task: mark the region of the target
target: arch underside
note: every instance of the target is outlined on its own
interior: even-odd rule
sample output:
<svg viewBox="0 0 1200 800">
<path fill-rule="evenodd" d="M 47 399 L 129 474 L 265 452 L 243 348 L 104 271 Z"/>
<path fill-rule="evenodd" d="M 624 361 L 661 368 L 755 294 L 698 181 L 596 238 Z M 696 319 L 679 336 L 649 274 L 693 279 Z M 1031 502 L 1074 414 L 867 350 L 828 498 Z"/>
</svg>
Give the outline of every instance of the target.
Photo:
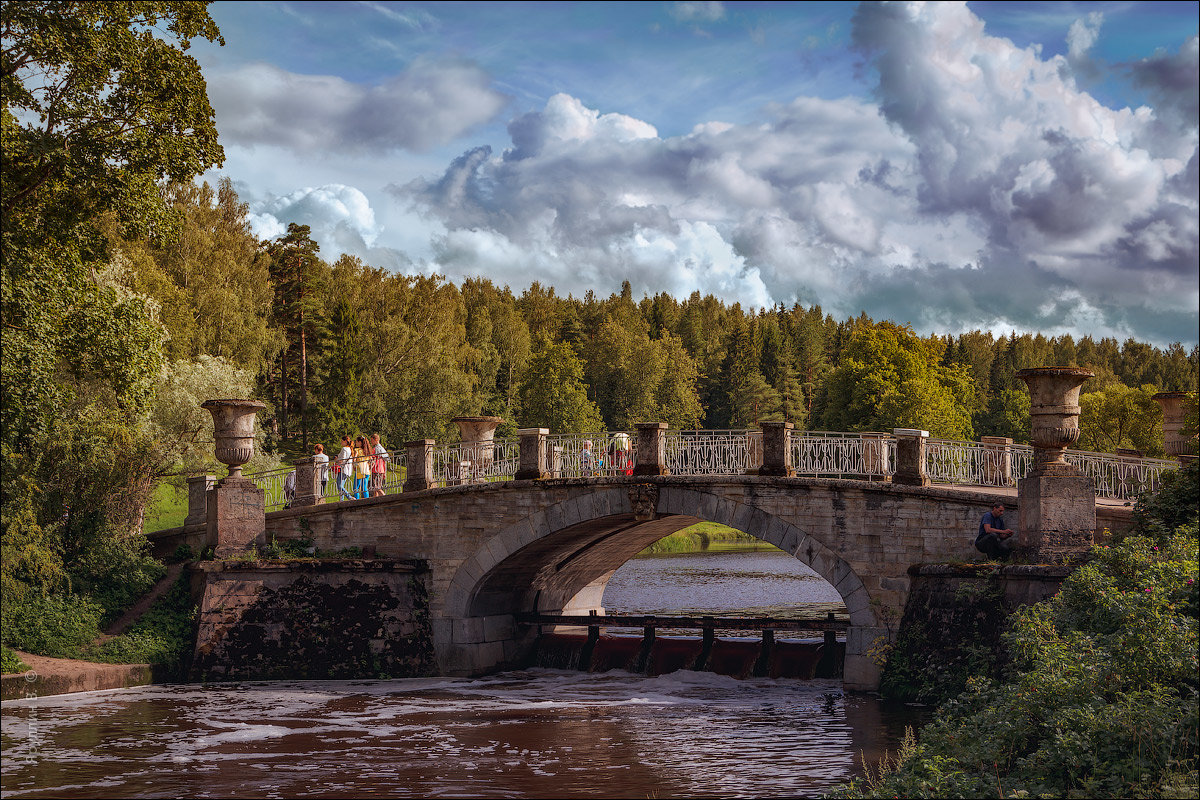
<svg viewBox="0 0 1200 800">
<path fill-rule="evenodd" d="M 458 612 L 472 618 L 520 612 L 573 613 L 600 606 L 604 586 L 615 570 L 650 544 L 701 520 L 724 524 L 771 544 L 799 559 L 836 589 L 847 607 L 852 625 L 871 626 L 878 624 L 865 586 L 850 564 L 838 554 L 782 518 L 751 505 L 704 491 L 663 486 L 655 499 L 653 520 L 638 519 L 628 498 L 581 496 L 561 503 L 545 513 L 542 524 L 526 520 L 494 536 L 455 578 L 465 601 Z"/>
<path fill-rule="evenodd" d="M 561 612 L 586 587 L 599 581 L 603 583 L 618 568 L 638 553 L 660 539 L 700 521 L 697 517 L 682 515 L 666 515 L 652 521 L 638 521 L 631 512 L 585 521 L 551 533 L 522 548 L 495 566 L 477 585 L 469 610 L 471 616 L 480 616 L 528 611 Z"/>
</svg>

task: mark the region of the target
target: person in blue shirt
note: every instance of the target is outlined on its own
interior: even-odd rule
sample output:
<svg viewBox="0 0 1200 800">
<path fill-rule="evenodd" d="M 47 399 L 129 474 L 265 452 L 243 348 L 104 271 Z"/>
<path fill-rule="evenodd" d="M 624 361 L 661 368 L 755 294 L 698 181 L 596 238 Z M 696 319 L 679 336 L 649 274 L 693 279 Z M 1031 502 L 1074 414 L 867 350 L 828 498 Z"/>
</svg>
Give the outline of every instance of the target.
<svg viewBox="0 0 1200 800">
<path fill-rule="evenodd" d="M 1003 503 L 996 503 L 989 512 L 985 513 L 980 522 L 974 546 L 991 560 L 1006 560 L 1016 545 L 1013 531 L 1005 527 L 1003 516 L 1005 510 Z"/>
</svg>

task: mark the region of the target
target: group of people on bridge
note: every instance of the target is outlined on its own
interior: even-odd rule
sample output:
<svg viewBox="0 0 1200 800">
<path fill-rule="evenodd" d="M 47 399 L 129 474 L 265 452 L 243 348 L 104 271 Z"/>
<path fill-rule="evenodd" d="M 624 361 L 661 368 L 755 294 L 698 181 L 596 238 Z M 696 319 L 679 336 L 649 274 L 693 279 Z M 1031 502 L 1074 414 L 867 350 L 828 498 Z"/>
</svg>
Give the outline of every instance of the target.
<svg viewBox="0 0 1200 800">
<path fill-rule="evenodd" d="M 315 444 L 313 448 L 320 497 L 325 498 L 331 472 L 335 477 L 339 500 L 352 500 L 386 495 L 385 485 L 389 454 L 382 445 L 380 435 L 375 433 L 368 437 L 361 435 L 353 437 L 344 434 L 341 438 L 341 448 L 332 463 L 322 444 Z M 289 507 L 295 496 L 296 471 L 292 470 L 287 476 L 284 483 L 285 504 Z"/>
</svg>

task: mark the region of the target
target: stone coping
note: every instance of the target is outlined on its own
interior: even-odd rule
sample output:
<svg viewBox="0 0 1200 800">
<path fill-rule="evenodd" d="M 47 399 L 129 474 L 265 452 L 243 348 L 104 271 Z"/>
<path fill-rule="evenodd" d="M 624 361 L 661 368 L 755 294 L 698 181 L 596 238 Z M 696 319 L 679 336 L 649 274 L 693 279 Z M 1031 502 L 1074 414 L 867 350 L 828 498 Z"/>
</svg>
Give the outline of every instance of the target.
<svg viewBox="0 0 1200 800">
<path fill-rule="evenodd" d="M 660 486 L 681 486 L 687 488 L 709 485 L 752 485 L 759 488 L 793 489 L 798 487 L 851 489 L 909 496 L 919 496 L 941 499 L 989 502 L 998 495 L 1013 500 L 1006 505 L 1016 505 L 1014 498 L 1001 487 L 979 487 L 955 488 L 939 485 L 924 487 L 896 485 L 889 482 L 857 479 L 738 475 L 675 476 L 671 475 L 637 475 L 581 478 L 553 478 L 534 480 L 510 480 L 442 487 L 356 500 L 341 501 L 267 512 L 268 519 L 284 519 L 337 510 L 354 509 L 399 502 L 418 502 L 469 493 L 499 493 L 509 489 L 597 487 L 602 488 L 652 484 Z"/>
<path fill-rule="evenodd" d="M 193 569 L 209 574 L 227 572 L 249 571 L 262 572 L 308 572 L 312 573 L 335 572 L 378 572 L 411 573 L 423 571 L 427 568 L 423 562 L 415 560 L 391 559 L 335 559 L 251 560 L 227 559 L 195 562 Z"/>
<path fill-rule="evenodd" d="M 907 573 L 912 576 L 928 576 L 979 577 L 995 575 L 1025 579 L 1061 581 L 1076 569 L 1078 565 L 1017 564 L 1003 565 L 987 562 L 957 564 L 918 564 L 910 566 Z"/>
<path fill-rule="evenodd" d="M 4 701 L 29 700 L 45 696 L 125 688 L 156 683 L 155 668 L 148 664 L 110 664 L 32 655 L 16 650 L 18 656 L 31 668 L 26 673 L 5 674 L 0 683 L 0 695 Z"/>
</svg>

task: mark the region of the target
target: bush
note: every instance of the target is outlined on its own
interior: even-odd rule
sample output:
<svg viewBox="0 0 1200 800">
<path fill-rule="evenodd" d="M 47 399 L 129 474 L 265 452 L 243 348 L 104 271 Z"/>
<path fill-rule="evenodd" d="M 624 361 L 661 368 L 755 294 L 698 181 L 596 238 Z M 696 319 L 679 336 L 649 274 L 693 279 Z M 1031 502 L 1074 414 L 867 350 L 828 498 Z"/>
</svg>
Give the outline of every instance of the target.
<svg viewBox="0 0 1200 800">
<path fill-rule="evenodd" d="M 4 675 L 28 671 L 28 666 L 13 651 L 6 647 L 0 647 L 0 670 Z"/>
<path fill-rule="evenodd" d="M 154 586 L 165 574 L 164 566 L 144 551 L 148 543 L 143 537 L 99 539 L 81 555 L 69 570 L 75 591 L 88 595 L 104 609 L 102 624 L 109 624 Z"/>
<path fill-rule="evenodd" d="M 72 594 L 52 597 L 30 596 L 20 599 L 6 599 L 3 605 L 1 634 L 4 645 L 39 655 L 68 658 L 77 656 L 81 649 L 99 637 L 102 606 L 87 598 Z"/>
<path fill-rule="evenodd" d="M 896 761 L 833 792 L 836 797 L 985 797 L 1194 797 L 1200 794 L 1198 729 L 1200 725 L 1200 589 L 1194 465 L 1166 478 L 1160 495 L 1139 501 L 1137 529 L 1114 545 L 1094 547 L 1090 561 L 1067 578 L 1058 597 L 1017 612 L 1004 642 L 1012 659 L 1003 681 L 973 678 L 964 694 L 940 707 L 937 720 L 921 730 L 920 743 L 907 748 Z"/>
</svg>

